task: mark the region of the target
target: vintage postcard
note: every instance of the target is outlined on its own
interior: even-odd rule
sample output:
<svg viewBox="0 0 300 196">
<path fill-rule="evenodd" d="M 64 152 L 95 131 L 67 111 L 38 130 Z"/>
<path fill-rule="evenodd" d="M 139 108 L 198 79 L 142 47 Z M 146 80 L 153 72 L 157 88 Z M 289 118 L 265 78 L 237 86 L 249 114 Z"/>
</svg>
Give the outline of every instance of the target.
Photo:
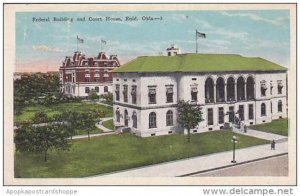
<svg viewBox="0 0 300 196">
<path fill-rule="evenodd" d="M 4 4 L 4 174 L 4 185 L 296 185 L 296 4 Z"/>
</svg>

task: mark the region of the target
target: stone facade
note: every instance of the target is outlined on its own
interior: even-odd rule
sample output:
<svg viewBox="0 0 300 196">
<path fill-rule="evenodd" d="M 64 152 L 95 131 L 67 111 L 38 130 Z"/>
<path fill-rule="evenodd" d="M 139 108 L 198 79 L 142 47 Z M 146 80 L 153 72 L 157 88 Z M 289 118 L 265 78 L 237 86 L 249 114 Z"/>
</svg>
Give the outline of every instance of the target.
<svg viewBox="0 0 300 196">
<path fill-rule="evenodd" d="M 229 71 L 220 73 L 114 73 L 113 78 L 114 104 L 113 108 L 115 125 L 130 127 L 135 134 L 142 137 L 171 134 L 178 132 L 187 132 L 177 123 L 177 103 L 181 100 L 193 102 L 202 106 L 203 120 L 196 129 L 190 131 L 194 133 L 222 129 L 227 125 L 231 125 L 234 117 L 238 117 L 244 124 L 249 125 L 270 122 L 274 119 L 283 118 L 287 117 L 286 82 L 286 71 L 267 71 L 263 72 L 249 71 L 245 72 Z"/>
</svg>

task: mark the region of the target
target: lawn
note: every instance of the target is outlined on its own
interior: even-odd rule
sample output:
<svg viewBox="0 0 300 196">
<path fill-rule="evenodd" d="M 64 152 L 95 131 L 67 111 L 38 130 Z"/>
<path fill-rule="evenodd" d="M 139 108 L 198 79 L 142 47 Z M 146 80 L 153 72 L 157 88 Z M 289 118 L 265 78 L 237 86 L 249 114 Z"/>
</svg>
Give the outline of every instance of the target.
<svg viewBox="0 0 300 196">
<path fill-rule="evenodd" d="M 88 103 L 82 102 L 80 103 L 67 103 L 59 104 L 47 107 L 48 106 L 38 105 L 26 107 L 25 107 L 21 114 L 14 117 L 14 121 L 15 123 L 19 123 L 27 120 L 31 120 L 36 112 L 42 111 L 46 113 L 48 117 L 52 117 L 57 114 L 59 114 L 63 112 L 68 110 L 80 112 L 87 112 L 91 110 L 98 110 L 105 111 L 106 113 L 106 117 L 111 117 L 112 115 L 112 108 L 110 107 L 105 106 L 93 103 Z"/>
<path fill-rule="evenodd" d="M 113 130 L 114 130 L 114 128 L 113 119 L 103 122 L 103 124 L 102 125 L 107 128 Z"/>
<path fill-rule="evenodd" d="M 272 122 L 263 124 L 255 125 L 254 125 L 249 128 L 261 131 L 266 132 L 277 134 L 285 136 L 288 136 L 288 119 L 287 118 L 283 119 L 273 120 Z"/>
<path fill-rule="evenodd" d="M 29 153 L 15 153 L 15 177 L 23 178 L 54 177 L 81 177 L 100 174 L 148 165 L 207 154 L 231 150 L 232 146 L 231 139 L 234 134 L 238 139 L 237 148 L 242 148 L 269 143 L 268 141 L 247 136 L 237 134 L 230 131 L 215 131 L 192 135 L 191 139 L 191 143 L 187 143 L 187 135 L 173 135 L 144 138 L 137 137 L 131 134 L 114 135 L 98 137 L 93 137 L 90 141 L 86 139 L 73 140 L 73 145 L 69 151 L 56 151 L 54 150 L 49 153 L 48 162 L 44 162 L 41 155 Z"/>
</svg>

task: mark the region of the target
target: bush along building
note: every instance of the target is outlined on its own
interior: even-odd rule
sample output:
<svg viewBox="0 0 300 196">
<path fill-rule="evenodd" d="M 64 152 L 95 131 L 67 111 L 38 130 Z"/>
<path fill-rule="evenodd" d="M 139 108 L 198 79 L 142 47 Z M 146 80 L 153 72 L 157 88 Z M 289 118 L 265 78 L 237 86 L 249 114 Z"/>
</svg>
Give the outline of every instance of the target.
<svg viewBox="0 0 300 196">
<path fill-rule="evenodd" d="M 286 99 L 286 85 L 287 69 L 279 65 L 261 58 L 251 58 L 230 54 L 180 54 L 178 48 L 172 47 L 167 49 L 168 56 L 141 56 L 114 70 L 113 75 L 114 99 L 114 122 L 116 126 L 123 126 L 128 127 L 137 135 L 144 137 L 171 134 L 177 132 L 187 132 L 177 123 L 177 105 L 180 100 L 189 101 L 202 107 L 202 116 L 203 120 L 197 125 L 199 126 L 190 132 L 194 133 L 215 130 L 219 130 L 232 125 L 236 118 L 245 125 L 249 125 L 270 122 L 274 119 L 283 118 L 287 116 Z"/>
<path fill-rule="evenodd" d="M 119 59 L 118 61 L 117 55 L 113 55 L 107 56 L 104 52 L 100 52 L 97 57 L 86 58 L 85 55 L 78 51 L 76 51 L 72 57 L 67 56 L 63 62 L 59 70 L 60 74 L 60 78 L 61 92 L 62 92 L 69 96 L 84 97 L 88 96 L 93 89 L 98 95 L 107 94 L 108 92 L 112 92 L 112 75 L 111 71 L 115 68 L 120 66 Z"/>
</svg>

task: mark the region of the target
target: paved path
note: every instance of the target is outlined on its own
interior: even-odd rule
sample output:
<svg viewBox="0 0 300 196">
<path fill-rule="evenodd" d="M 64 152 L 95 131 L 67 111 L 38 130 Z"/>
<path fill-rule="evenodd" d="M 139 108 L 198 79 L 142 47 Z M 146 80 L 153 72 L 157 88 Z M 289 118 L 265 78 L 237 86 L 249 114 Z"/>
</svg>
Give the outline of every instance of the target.
<svg viewBox="0 0 300 196">
<path fill-rule="evenodd" d="M 97 104 L 109 107 L 113 107 L 113 106 L 100 102 L 94 102 Z"/>
<path fill-rule="evenodd" d="M 111 117 L 107 117 L 105 118 L 101 118 L 101 121 L 100 122 L 95 124 L 96 127 L 102 130 L 103 130 L 104 133 L 109 132 L 113 132 L 114 130 L 109 129 L 103 126 L 103 122 L 114 119 Z"/>
<path fill-rule="evenodd" d="M 271 141 L 272 140 L 287 140 L 288 137 L 284 136 L 271 133 L 264 132 L 260 131 L 258 131 L 251 129 L 248 128 L 246 133 L 243 131 L 242 131 L 239 129 L 234 128 L 233 131 L 234 132 L 241 134 L 250 136 L 263 139 Z"/>
<path fill-rule="evenodd" d="M 211 154 L 188 159 L 186 159 L 170 162 L 128 170 L 104 175 L 93 176 L 88 178 L 107 177 L 170 177 L 191 175 L 203 171 L 207 171 L 212 170 L 217 168 L 221 168 L 228 167 L 239 164 L 257 160 L 267 157 L 275 156 L 283 154 L 287 154 L 288 150 L 288 142 L 284 142 L 276 144 L 276 150 L 271 150 L 269 144 L 240 149 L 236 150 L 236 157 L 237 163 L 233 164 L 231 163 L 232 157 L 232 151 L 228 151 L 224 152 Z"/>
<path fill-rule="evenodd" d="M 90 134 L 90 138 L 95 137 L 103 136 L 117 134 L 114 132 L 108 132 L 104 133 L 92 134 Z M 88 135 L 75 135 L 77 136 L 73 136 L 72 139 L 79 139 L 88 138 Z"/>
</svg>

